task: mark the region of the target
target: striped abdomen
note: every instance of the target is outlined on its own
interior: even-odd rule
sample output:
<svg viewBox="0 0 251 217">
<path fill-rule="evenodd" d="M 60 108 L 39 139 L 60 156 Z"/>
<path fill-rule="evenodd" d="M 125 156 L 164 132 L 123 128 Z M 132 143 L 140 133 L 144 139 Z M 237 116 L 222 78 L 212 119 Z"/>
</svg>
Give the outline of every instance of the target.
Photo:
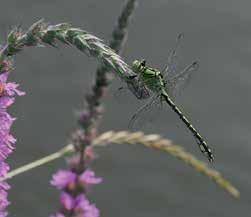
<svg viewBox="0 0 251 217">
<path fill-rule="evenodd" d="M 205 141 L 202 137 L 192 125 L 189 120 L 185 117 L 181 111 L 175 104 L 168 95 L 168 94 L 164 92 L 163 94 L 162 92 L 162 96 L 165 100 L 170 106 L 172 109 L 180 118 L 185 124 L 188 128 L 193 134 L 196 139 L 200 149 L 202 153 L 206 154 L 210 162 L 212 162 L 214 159 L 213 155 L 210 148 L 209 147 Z"/>
</svg>

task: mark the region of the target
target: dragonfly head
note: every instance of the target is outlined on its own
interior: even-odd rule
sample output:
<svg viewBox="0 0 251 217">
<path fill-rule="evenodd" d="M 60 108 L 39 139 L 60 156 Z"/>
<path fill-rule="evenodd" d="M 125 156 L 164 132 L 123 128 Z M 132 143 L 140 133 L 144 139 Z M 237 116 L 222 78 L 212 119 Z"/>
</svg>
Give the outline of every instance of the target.
<svg viewBox="0 0 251 217">
<path fill-rule="evenodd" d="M 140 73 L 142 69 L 143 68 L 144 68 L 146 63 L 145 62 L 147 61 L 143 60 L 134 60 L 132 64 L 132 70 L 136 73 Z"/>
</svg>

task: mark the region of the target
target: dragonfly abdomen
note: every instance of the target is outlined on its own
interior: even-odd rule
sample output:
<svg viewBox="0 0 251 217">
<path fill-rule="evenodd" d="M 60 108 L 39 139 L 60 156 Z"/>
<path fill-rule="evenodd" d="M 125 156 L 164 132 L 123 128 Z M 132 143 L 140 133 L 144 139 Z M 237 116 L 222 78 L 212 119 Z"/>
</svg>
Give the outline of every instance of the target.
<svg viewBox="0 0 251 217">
<path fill-rule="evenodd" d="M 162 92 L 162 96 L 166 99 L 165 100 L 169 105 L 172 109 L 180 118 L 185 124 L 188 128 L 193 134 L 197 141 L 197 145 L 198 144 L 201 151 L 201 152 L 206 154 L 210 162 L 212 162 L 214 158 L 211 150 L 204 139 L 202 137 L 198 132 L 193 126 L 189 120 L 184 116 L 182 112 L 175 104 L 168 95 L 169 94 L 163 93 Z"/>
</svg>

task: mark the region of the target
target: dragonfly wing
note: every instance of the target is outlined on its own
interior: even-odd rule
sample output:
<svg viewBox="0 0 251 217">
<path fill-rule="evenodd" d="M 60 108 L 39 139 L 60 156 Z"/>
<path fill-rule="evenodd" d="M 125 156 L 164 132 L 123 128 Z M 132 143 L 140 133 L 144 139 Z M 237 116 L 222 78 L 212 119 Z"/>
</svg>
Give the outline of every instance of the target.
<svg viewBox="0 0 251 217">
<path fill-rule="evenodd" d="M 139 99 L 145 99 L 150 97 L 150 93 L 149 91 L 142 81 L 139 77 L 135 77 L 133 82 L 127 81 L 127 85 L 129 90 Z"/>
<path fill-rule="evenodd" d="M 166 79 L 167 83 L 167 90 L 170 95 L 174 96 L 174 97 L 178 95 L 180 91 L 181 90 L 188 84 L 192 76 L 193 72 L 197 71 L 199 68 L 199 63 L 196 61 L 187 66 L 181 71 L 175 75 L 173 76 L 171 76 Z"/>
<path fill-rule="evenodd" d="M 178 68 L 178 57 L 177 52 L 179 47 L 180 47 L 182 40 L 185 36 L 183 34 L 179 34 L 177 37 L 176 42 L 174 47 L 170 53 L 168 58 L 167 65 L 162 73 L 165 81 L 167 82 L 166 89 L 167 87 L 167 91 L 170 96 L 174 97 L 178 95 L 180 91 L 186 85 L 184 84 L 190 83 L 187 81 L 191 78 L 192 72 L 198 70 L 198 62 L 195 62 L 189 65 L 182 70 L 180 71 Z"/>
<path fill-rule="evenodd" d="M 167 60 L 167 64 L 163 70 L 162 69 L 162 73 L 164 77 L 164 78 L 170 76 L 174 75 L 175 73 L 176 71 L 177 73 L 178 57 L 177 52 L 179 47 L 180 47 L 182 40 L 184 37 L 185 36 L 181 33 L 177 36 L 175 45 L 171 51 L 169 55 Z"/>
<path fill-rule="evenodd" d="M 126 97 L 131 94 L 127 86 L 122 86 L 118 88 L 113 94 L 113 96 L 116 101 L 117 102 L 121 103 L 125 102 L 125 97 Z"/>
<path fill-rule="evenodd" d="M 131 129 L 139 128 L 148 121 L 151 116 L 152 115 L 148 113 L 150 112 L 152 107 L 155 105 L 160 103 L 160 99 L 159 95 L 154 95 L 142 106 L 133 114 L 129 122 L 128 128 Z"/>
</svg>

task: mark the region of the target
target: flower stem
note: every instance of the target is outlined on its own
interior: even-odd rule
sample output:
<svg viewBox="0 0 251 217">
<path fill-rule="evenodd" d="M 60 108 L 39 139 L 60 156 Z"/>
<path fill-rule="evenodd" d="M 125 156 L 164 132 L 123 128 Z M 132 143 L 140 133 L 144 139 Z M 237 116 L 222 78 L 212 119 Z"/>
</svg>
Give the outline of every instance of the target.
<svg viewBox="0 0 251 217">
<path fill-rule="evenodd" d="M 96 138 L 93 142 L 92 147 L 105 147 L 108 143 L 121 144 L 140 144 L 152 149 L 162 151 L 171 155 L 181 160 L 185 163 L 189 165 L 202 174 L 208 177 L 213 181 L 220 187 L 227 191 L 231 195 L 236 198 L 240 198 L 240 192 L 227 180 L 223 177 L 221 173 L 215 170 L 210 168 L 203 162 L 197 159 L 192 155 L 188 152 L 184 150 L 181 146 L 175 144 L 170 140 L 162 138 L 161 136 L 156 134 L 146 135 L 141 132 L 136 132 L 132 133 L 125 131 L 113 132 L 115 131 L 109 131 L 102 134 Z M 74 146 L 70 144 L 66 146 L 66 147 L 55 153 L 33 162 L 16 169 L 7 174 L 4 178 L 4 180 L 9 179 L 15 176 L 35 168 L 64 156 L 68 153 L 74 152 Z"/>
<path fill-rule="evenodd" d="M 55 160 L 64 156 L 67 154 L 74 152 L 74 148 L 72 144 L 69 144 L 60 150 L 56 152 L 38 160 L 32 162 L 18 168 L 13 170 L 6 175 L 5 177 L 0 179 L 0 182 L 13 178 L 13 177 L 28 171 L 43 165 Z"/>
</svg>

